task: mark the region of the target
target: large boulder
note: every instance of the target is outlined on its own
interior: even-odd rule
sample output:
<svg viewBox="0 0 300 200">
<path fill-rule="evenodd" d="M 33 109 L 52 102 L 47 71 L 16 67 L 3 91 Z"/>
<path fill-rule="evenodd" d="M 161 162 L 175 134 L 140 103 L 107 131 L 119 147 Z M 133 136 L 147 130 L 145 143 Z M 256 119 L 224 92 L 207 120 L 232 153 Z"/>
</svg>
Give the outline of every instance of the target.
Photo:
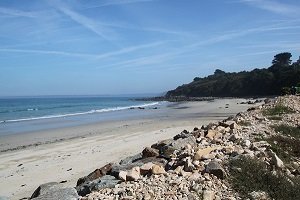
<svg viewBox="0 0 300 200">
<path fill-rule="evenodd" d="M 50 183 L 43 184 L 41 185 L 35 190 L 30 199 L 39 200 L 63 200 L 77 200 L 79 197 L 76 190 L 73 188 L 64 187 L 64 186 L 58 183 L 54 182 L 50 182 Z"/>
<path fill-rule="evenodd" d="M 159 151 L 156 149 L 150 147 L 146 147 L 142 152 L 142 157 L 144 158 L 151 157 L 155 157 L 159 156 Z"/>
<path fill-rule="evenodd" d="M 179 150 L 182 149 L 188 145 L 193 146 L 195 146 L 197 144 L 196 139 L 194 136 L 190 136 L 186 138 L 179 138 L 181 139 L 174 140 L 170 143 L 160 147 L 159 152 L 160 150 L 160 156 L 167 159 L 170 159 L 175 150 Z"/>
<path fill-rule="evenodd" d="M 78 186 L 86 182 L 92 181 L 101 177 L 109 173 L 112 169 L 112 163 L 110 163 L 106 165 L 98 169 L 97 169 L 88 175 L 84 177 L 78 179 L 76 187 L 77 186 Z"/>
<path fill-rule="evenodd" d="M 79 195 L 84 196 L 90 193 L 95 190 L 98 190 L 104 188 L 112 188 L 119 183 L 120 183 L 120 180 L 116 179 L 114 176 L 106 175 L 102 177 L 94 180 L 93 181 L 89 181 L 84 183 L 79 186 L 76 187 L 76 189 Z"/>
</svg>

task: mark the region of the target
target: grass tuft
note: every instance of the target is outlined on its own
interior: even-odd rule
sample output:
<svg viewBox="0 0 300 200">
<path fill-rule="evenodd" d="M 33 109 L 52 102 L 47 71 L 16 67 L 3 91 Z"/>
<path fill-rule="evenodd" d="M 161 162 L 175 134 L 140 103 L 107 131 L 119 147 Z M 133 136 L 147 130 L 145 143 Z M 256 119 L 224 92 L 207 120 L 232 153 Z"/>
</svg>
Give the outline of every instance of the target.
<svg viewBox="0 0 300 200">
<path fill-rule="evenodd" d="M 249 121 L 241 121 L 237 123 L 238 125 L 243 126 L 251 126 L 251 122 Z"/>
<path fill-rule="evenodd" d="M 279 121 L 283 119 L 281 116 L 269 116 L 268 119 L 271 120 L 275 120 Z"/>
</svg>

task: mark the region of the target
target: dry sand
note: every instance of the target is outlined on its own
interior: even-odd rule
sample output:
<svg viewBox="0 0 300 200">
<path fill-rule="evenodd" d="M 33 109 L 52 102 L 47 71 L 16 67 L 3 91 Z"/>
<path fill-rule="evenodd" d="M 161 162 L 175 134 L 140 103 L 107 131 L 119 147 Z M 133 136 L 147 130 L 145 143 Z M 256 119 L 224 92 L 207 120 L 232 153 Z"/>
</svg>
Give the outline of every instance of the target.
<svg viewBox="0 0 300 200">
<path fill-rule="evenodd" d="M 250 106 L 246 104 L 236 104 L 246 100 L 240 99 L 221 99 L 210 102 L 199 102 L 177 103 L 166 109 L 156 117 L 130 120 L 116 121 L 81 126 L 20 135 L 14 135 L 0 138 L 0 150 L 11 148 L 15 148 L 21 145 L 25 145 L 27 147 L 0 153 L 0 196 L 6 196 L 12 199 L 19 199 L 25 197 L 29 197 L 38 186 L 43 183 L 55 181 L 55 182 L 66 181 L 65 185 L 71 186 L 75 186 L 77 179 L 110 162 L 115 162 L 128 156 L 133 155 L 142 151 L 144 147 L 149 146 L 157 141 L 170 138 L 179 133 L 184 129 L 191 130 L 195 127 L 201 127 L 201 125 L 220 120 L 245 110 Z M 227 103 L 229 108 L 225 108 Z M 29 145 L 31 144 L 41 144 L 39 145 Z"/>
</svg>

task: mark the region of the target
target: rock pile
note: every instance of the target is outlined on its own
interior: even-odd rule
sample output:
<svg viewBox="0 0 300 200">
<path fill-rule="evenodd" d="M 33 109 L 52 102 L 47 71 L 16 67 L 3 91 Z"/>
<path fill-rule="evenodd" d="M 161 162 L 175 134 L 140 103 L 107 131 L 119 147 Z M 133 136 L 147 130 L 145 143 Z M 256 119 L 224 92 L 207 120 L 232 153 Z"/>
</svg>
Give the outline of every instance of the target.
<svg viewBox="0 0 300 200">
<path fill-rule="evenodd" d="M 211 123 L 200 128 L 195 128 L 191 132 L 184 130 L 172 139 L 161 141 L 154 144 L 150 147 L 146 147 L 140 154 L 127 158 L 116 164 L 109 164 L 85 177 L 78 180 L 76 189 L 82 200 L 111 199 L 197 199 L 211 200 L 226 199 L 231 200 L 240 199 L 239 194 L 234 191 L 228 181 L 228 160 L 243 156 L 256 157 L 268 163 L 275 168 L 287 173 L 291 175 L 284 163 L 270 148 L 271 145 L 266 141 L 262 140 L 258 140 L 258 138 L 266 138 L 277 134 L 271 125 L 284 123 L 295 126 L 299 126 L 300 112 L 300 97 L 294 96 L 288 97 L 281 97 L 274 100 L 267 100 L 263 106 L 255 107 L 220 122 L 216 123 Z M 262 111 L 273 106 L 279 102 L 296 111 L 292 114 L 283 114 L 281 121 L 270 120 L 264 115 Z M 257 199 L 261 196 L 265 197 L 264 193 L 259 191 L 254 191 L 250 194 Z M 300 160 L 297 164 L 300 166 Z"/>
</svg>

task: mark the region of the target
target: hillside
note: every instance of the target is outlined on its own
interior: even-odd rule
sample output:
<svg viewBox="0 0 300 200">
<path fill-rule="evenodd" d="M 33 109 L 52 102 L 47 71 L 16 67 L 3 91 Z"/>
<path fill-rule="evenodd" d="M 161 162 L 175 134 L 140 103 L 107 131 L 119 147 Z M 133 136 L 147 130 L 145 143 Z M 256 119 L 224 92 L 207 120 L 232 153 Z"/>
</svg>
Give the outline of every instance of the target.
<svg viewBox="0 0 300 200">
<path fill-rule="evenodd" d="M 191 83 L 180 86 L 173 90 L 167 92 L 166 97 L 168 98 L 177 96 L 192 97 L 206 97 L 210 96 L 219 97 L 236 97 L 255 96 L 278 95 L 285 93 L 290 93 L 290 88 L 293 86 L 300 86 L 300 57 L 296 63 L 291 62 L 292 54 L 286 52 L 275 55 L 272 64 L 269 68 L 259 69 L 255 69 L 251 71 L 246 71 L 227 73 L 219 69 L 215 70 L 214 74 L 203 78 L 195 77 Z"/>
</svg>

